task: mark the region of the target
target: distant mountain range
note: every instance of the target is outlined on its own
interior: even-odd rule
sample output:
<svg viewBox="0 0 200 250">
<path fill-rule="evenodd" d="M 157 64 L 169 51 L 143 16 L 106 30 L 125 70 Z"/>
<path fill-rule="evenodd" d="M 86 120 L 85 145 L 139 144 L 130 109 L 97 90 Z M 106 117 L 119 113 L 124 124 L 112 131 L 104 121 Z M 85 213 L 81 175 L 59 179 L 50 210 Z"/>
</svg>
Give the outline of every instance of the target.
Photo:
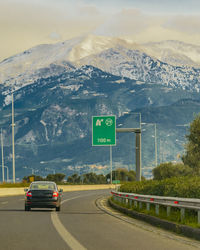
<svg viewBox="0 0 200 250">
<path fill-rule="evenodd" d="M 99 173 L 107 173 L 109 169 L 109 149 L 105 147 L 91 147 L 91 140 L 92 134 L 91 121 L 93 115 L 102 115 L 113 114 L 117 116 L 117 127 L 139 127 L 139 117 L 137 113 L 141 113 L 143 123 L 142 128 L 142 151 L 143 174 L 149 176 L 152 168 L 155 164 L 154 127 L 146 123 L 157 124 L 158 163 L 165 161 L 180 161 L 180 156 L 183 152 L 184 136 L 188 129 L 189 124 L 200 111 L 200 64 L 199 59 L 200 47 L 176 41 L 168 41 L 138 45 L 128 41 L 111 38 L 87 36 L 52 45 L 40 45 L 0 62 L 0 126 L 3 130 L 5 149 L 5 164 L 9 166 L 11 175 L 12 156 L 11 145 L 11 91 L 14 90 L 15 108 L 16 175 L 20 178 L 31 173 L 33 168 L 36 174 L 44 175 L 55 172 L 63 172 L 67 175 L 76 172 L 82 173 L 93 170 Z M 113 161 L 114 167 L 120 167 L 135 168 L 135 162 L 134 135 L 120 134 L 117 137 L 117 146 L 113 148 Z"/>
</svg>

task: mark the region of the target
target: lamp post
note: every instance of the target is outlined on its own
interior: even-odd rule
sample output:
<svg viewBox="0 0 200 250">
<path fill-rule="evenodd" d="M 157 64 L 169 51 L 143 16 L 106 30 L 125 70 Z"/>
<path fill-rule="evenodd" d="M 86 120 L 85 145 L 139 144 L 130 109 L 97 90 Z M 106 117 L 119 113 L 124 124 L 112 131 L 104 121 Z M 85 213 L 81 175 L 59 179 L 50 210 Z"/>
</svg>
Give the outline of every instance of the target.
<svg viewBox="0 0 200 250">
<path fill-rule="evenodd" d="M 153 125 L 154 127 L 154 136 L 155 150 L 155 166 L 157 166 L 157 128 L 156 123 L 141 123 L 141 125 Z"/>
<path fill-rule="evenodd" d="M 3 144 L 3 139 L 2 128 L 1 131 L 1 144 L 2 158 L 2 182 L 4 182 L 4 157 Z"/>
<path fill-rule="evenodd" d="M 7 169 L 7 182 L 9 182 L 9 170 L 7 166 L 5 166 L 3 167 Z"/>
<path fill-rule="evenodd" d="M 15 183 L 15 149 L 14 134 L 14 129 L 15 125 L 14 120 L 14 104 L 13 91 L 12 93 L 12 148 L 13 164 L 13 183 Z"/>
</svg>

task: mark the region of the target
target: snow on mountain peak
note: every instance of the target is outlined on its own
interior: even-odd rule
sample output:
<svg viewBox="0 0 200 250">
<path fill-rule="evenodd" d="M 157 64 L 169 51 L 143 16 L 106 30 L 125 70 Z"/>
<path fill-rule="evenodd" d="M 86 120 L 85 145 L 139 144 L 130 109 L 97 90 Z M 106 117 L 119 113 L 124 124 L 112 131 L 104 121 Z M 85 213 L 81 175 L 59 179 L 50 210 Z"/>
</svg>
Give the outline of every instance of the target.
<svg viewBox="0 0 200 250">
<path fill-rule="evenodd" d="M 199 69 L 197 73 L 192 67 L 200 67 L 200 46 L 197 46 L 176 41 L 165 41 L 157 43 L 150 43 L 138 45 L 131 41 L 118 38 L 89 35 L 54 44 L 47 44 L 34 47 L 19 54 L 0 62 L 0 82 L 5 88 L 8 94 L 11 88 L 18 89 L 24 86 L 31 84 L 38 79 L 61 74 L 64 72 L 72 72 L 76 68 L 86 65 L 90 65 L 112 74 L 119 76 L 126 77 L 136 80 L 149 82 L 153 79 L 158 82 L 175 85 L 188 86 L 192 84 L 196 81 L 199 89 L 199 77 L 198 79 Z M 181 73 L 177 68 L 172 66 L 183 66 L 183 71 L 187 73 L 188 77 Z"/>
<path fill-rule="evenodd" d="M 69 58 L 70 61 L 75 62 L 80 60 L 84 58 L 92 55 L 101 53 L 101 52 L 120 45 L 121 46 L 132 49 L 138 49 L 139 47 L 139 45 L 137 45 L 134 43 L 128 40 L 124 40 L 119 38 L 108 37 L 100 36 L 89 35 L 73 48 L 70 53 Z"/>
<path fill-rule="evenodd" d="M 142 45 L 143 49 L 148 55 L 153 56 L 162 61 L 171 64 L 175 66 L 189 66 L 200 67 L 200 46 L 189 44 L 179 41 L 171 40 L 167 40 L 169 41 L 165 41 L 148 43 Z"/>
</svg>

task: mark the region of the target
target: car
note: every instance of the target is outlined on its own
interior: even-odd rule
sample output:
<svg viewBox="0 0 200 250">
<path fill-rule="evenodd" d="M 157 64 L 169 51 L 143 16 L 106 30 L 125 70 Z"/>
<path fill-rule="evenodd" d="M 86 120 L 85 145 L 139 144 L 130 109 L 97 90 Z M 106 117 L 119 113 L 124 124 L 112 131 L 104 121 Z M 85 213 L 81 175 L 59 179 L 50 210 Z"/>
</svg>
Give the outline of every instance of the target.
<svg viewBox="0 0 200 250">
<path fill-rule="evenodd" d="M 25 211 L 28 211 L 32 209 L 30 208 L 54 208 L 57 210 L 55 211 L 60 211 L 61 207 L 61 202 L 63 189 L 58 190 L 58 188 L 55 182 L 45 181 L 35 181 L 31 183 L 29 188 L 28 189 L 24 189 L 25 193 Z"/>
</svg>

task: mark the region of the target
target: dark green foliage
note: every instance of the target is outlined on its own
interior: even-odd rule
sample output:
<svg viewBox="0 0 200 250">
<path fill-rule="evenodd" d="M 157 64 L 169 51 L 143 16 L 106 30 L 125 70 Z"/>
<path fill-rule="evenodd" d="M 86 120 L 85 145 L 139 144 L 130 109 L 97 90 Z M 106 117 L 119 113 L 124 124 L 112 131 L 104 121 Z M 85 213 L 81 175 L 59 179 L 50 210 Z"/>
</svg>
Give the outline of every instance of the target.
<svg viewBox="0 0 200 250">
<path fill-rule="evenodd" d="M 95 174 L 97 173 L 89 173 L 85 174 L 81 176 L 80 176 L 77 174 L 73 174 L 73 175 L 68 177 L 67 182 L 77 184 L 81 184 L 79 183 L 86 184 L 103 184 L 107 183 L 107 180 L 105 176 L 101 174 L 99 175 Z"/>
<path fill-rule="evenodd" d="M 189 165 L 194 171 L 196 174 L 200 175 L 200 114 L 198 115 L 197 115 L 193 122 L 190 125 L 190 131 L 189 135 L 187 135 L 188 142 L 186 146 L 186 154 L 182 157 L 184 164 L 185 164 Z"/>
<path fill-rule="evenodd" d="M 161 180 L 152 180 L 137 182 L 128 183 L 124 184 L 120 187 L 120 192 L 135 193 L 149 195 L 168 196 L 175 197 L 196 198 L 200 198 L 200 177 L 198 176 L 192 177 L 186 176 L 188 177 L 175 177 L 167 179 Z"/>
<path fill-rule="evenodd" d="M 83 177 L 83 183 L 88 184 L 102 184 L 106 183 L 106 179 L 105 175 L 103 179 L 102 180 L 102 175 L 98 175 L 94 173 L 86 173 L 88 174 L 84 174 Z"/>
<path fill-rule="evenodd" d="M 49 181 L 55 181 L 53 182 L 59 183 L 63 181 L 65 177 L 65 174 L 59 173 L 55 173 L 57 174 L 51 174 L 47 175 L 46 180 Z"/>
<path fill-rule="evenodd" d="M 136 175 L 135 171 L 131 170 L 129 172 L 128 170 L 124 168 L 120 168 L 115 170 L 112 172 L 112 180 L 116 180 L 125 181 L 123 182 L 128 181 L 135 181 L 136 179 Z M 106 175 L 107 179 L 110 179 L 110 173 Z"/>
<path fill-rule="evenodd" d="M 160 165 L 153 169 L 153 172 L 154 180 L 160 180 L 173 177 L 184 176 L 191 175 L 193 171 L 191 168 L 186 165 L 182 164 L 183 163 L 174 164 L 171 162 L 167 162 L 169 163 L 161 163 Z"/>
<path fill-rule="evenodd" d="M 25 182 L 29 183 L 30 181 L 30 177 L 34 177 L 34 181 L 52 181 L 58 183 L 63 182 L 64 178 L 65 178 L 65 174 L 59 173 L 55 173 L 57 174 L 50 174 L 45 178 L 44 178 L 40 176 L 32 175 L 30 176 L 26 176 L 23 178 L 23 182 Z"/>
<path fill-rule="evenodd" d="M 76 183 L 76 184 L 80 183 L 89 184 L 106 184 L 108 179 L 110 180 L 110 173 L 105 176 L 106 175 L 101 174 L 97 175 L 96 173 L 89 172 L 91 173 L 87 173 L 80 176 L 77 174 L 73 174 L 73 175 L 68 177 L 67 182 L 72 183 Z M 136 175 L 135 171 L 132 170 L 128 171 L 128 170 L 124 168 L 120 168 L 115 170 L 112 172 L 112 180 L 120 180 L 121 182 L 134 181 L 135 181 L 136 177 Z M 141 178 L 144 179 L 144 177 Z"/>
<path fill-rule="evenodd" d="M 29 176 L 24 176 L 23 178 L 23 182 L 25 182 L 29 183 L 30 181 L 30 177 L 34 177 L 34 181 L 42 181 L 46 179 L 40 176 L 32 175 Z"/>
</svg>

